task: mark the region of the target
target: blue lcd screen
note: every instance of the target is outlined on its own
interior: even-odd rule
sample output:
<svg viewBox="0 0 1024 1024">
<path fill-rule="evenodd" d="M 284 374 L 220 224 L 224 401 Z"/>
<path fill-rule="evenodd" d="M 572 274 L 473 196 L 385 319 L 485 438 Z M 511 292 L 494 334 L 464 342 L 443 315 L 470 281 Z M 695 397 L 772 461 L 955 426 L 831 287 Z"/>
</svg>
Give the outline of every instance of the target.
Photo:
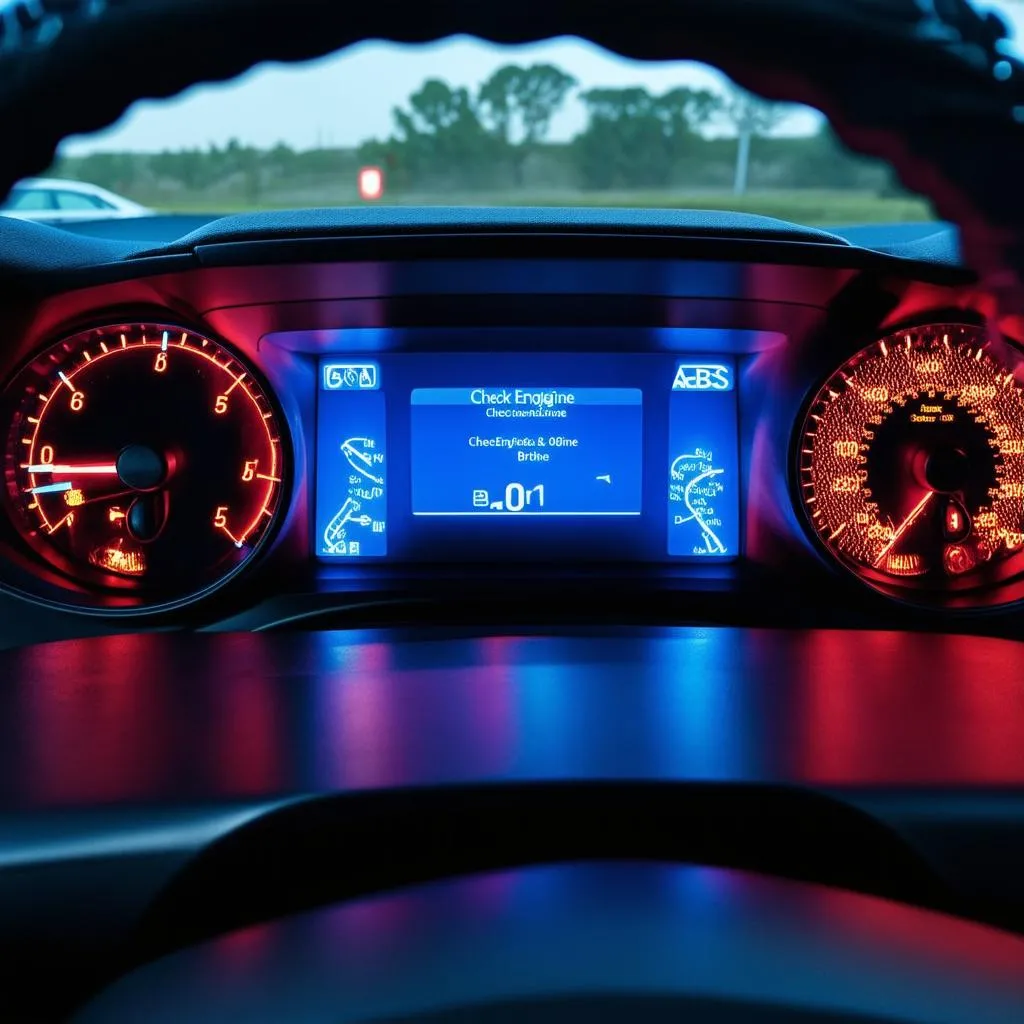
<svg viewBox="0 0 1024 1024">
<path fill-rule="evenodd" d="M 636 388 L 496 386 L 414 389 L 411 396 L 412 511 L 415 516 L 640 516 L 642 503 L 643 434 L 642 391 Z"/>
<path fill-rule="evenodd" d="M 667 353 L 471 353 L 396 352 L 325 357 L 320 363 L 315 518 L 316 554 L 328 560 L 455 561 L 630 561 L 729 560 L 740 553 L 740 470 L 735 357 L 728 355 L 696 357 Z"/>
<path fill-rule="evenodd" d="M 669 412 L 669 555 L 687 557 L 731 557 L 737 555 L 739 542 L 737 433 L 733 367 L 720 361 L 701 362 L 680 362 L 673 384 Z"/>
<path fill-rule="evenodd" d="M 343 364 L 334 361 L 324 365 L 321 372 L 320 435 L 317 464 L 316 537 L 318 555 L 345 558 L 378 557 L 387 555 L 387 425 L 385 393 L 378 386 L 378 368 L 375 363 Z"/>
</svg>

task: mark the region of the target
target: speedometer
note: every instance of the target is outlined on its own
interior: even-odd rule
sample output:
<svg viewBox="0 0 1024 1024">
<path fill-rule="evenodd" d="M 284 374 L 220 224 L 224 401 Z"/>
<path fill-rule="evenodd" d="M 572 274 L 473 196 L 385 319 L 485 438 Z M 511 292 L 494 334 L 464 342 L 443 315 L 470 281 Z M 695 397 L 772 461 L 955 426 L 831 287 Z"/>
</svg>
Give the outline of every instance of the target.
<svg viewBox="0 0 1024 1024">
<path fill-rule="evenodd" d="M 830 554 L 866 581 L 883 589 L 943 593 L 982 587 L 1006 580 L 1024 568 L 1024 492 L 1024 398 L 1020 353 L 976 326 L 950 324 L 907 330 L 884 338 L 852 357 L 829 378 L 812 402 L 799 438 L 799 494 L 811 526 Z"/>
</svg>

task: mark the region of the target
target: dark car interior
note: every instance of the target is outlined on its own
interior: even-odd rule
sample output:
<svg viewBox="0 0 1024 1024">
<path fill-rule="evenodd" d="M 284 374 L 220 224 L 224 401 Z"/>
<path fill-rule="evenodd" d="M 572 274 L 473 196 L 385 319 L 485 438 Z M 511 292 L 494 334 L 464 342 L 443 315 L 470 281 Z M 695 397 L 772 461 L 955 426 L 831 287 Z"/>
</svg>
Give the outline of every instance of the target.
<svg viewBox="0 0 1024 1024">
<path fill-rule="evenodd" d="M 464 2 L 356 6 L 262 0 L 20 1 L 0 14 L 0 128 L 0 192 L 48 167 L 61 138 L 110 124 L 134 101 L 237 75 L 263 60 L 304 61 L 374 37 L 412 44 L 464 33 L 502 44 L 575 35 L 635 59 L 704 59 L 764 96 L 814 104 L 850 148 L 883 159 L 936 209 L 935 223 L 821 228 L 731 211 L 379 206 L 45 225 L 0 217 L 0 399 L 5 471 L 0 527 L 0 1021 L 1010 1021 L 1024 1019 L 1024 252 L 1024 67 L 1001 48 L 1001 25 L 960 1 L 791 0 L 495 6 Z"/>
</svg>

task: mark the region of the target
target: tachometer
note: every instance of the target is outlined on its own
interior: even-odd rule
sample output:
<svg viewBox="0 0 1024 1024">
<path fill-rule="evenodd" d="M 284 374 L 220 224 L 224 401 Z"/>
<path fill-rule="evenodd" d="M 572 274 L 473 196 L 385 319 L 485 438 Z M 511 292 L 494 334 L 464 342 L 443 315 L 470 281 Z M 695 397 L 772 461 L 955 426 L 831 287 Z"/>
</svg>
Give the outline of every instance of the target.
<svg viewBox="0 0 1024 1024">
<path fill-rule="evenodd" d="M 800 496 L 812 526 L 829 552 L 863 579 L 883 588 L 941 592 L 981 586 L 1006 579 L 1024 567 L 1013 557 L 1024 552 L 1024 399 L 1020 354 L 978 327 L 963 325 L 933 325 L 888 336 L 851 358 L 826 382 L 813 401 L 799 440 Z"/>
<path fill-rule="evenodd" d="M 6 491 L 11 518 L 33 550 L 73 582 L 96 588 L 139 591 L 148 600 L 171 600 L 199 592 L 232 574 L 255 553 L 277 516 L 285 470 L 280 425 L 273 405 L 249 366 L 213 340 L 181 328 L 143 323 L 92 330 L 63 342 L 44 352 L 10 384 L 8 408 L 14 408 L 6 449 Z"/>
</svg>

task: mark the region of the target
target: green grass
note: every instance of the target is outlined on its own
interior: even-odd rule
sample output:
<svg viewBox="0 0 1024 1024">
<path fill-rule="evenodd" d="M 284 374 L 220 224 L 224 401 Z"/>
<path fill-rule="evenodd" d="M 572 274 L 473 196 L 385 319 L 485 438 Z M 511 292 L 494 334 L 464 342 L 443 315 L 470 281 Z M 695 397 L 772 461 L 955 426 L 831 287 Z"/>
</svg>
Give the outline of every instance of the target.
<svg viewBox="0 0 1024 1024">
<path fill-rule="evenodd" d="M 727 193 L 627 192 L 546 192 L 534 191 L 487 193 L 393 194 L 385 198 L 384 205 L 537 206 L 680 208 L 745 212 L 773 217 L 807 225 L 925 221 L 935 219 L 926 201 L 910 197 L 880 197 L 874 194 L 849 191 L 780 190 L 736 196 Z M 335 192 L 321 189 L 270 193 L 257 204 L 248 203 L 241 195 L 202 193 L 169 197 L 139 197 L 139 201 L 165 212 L 198 213 L 226 213 L 310 206 L 370 205 L 354 200 L 348 189 Z"/>
</svg>

